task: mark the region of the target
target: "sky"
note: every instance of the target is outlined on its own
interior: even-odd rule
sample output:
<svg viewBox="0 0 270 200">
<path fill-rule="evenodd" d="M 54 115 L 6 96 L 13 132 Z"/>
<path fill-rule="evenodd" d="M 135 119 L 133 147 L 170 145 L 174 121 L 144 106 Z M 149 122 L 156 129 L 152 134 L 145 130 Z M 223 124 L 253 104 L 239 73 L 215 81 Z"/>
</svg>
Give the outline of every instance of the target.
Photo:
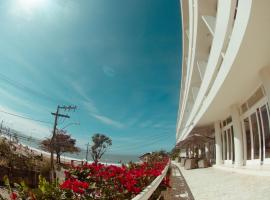
<svg viewBox="0 0 270 200">
<path fill-rule="evenodd" d="M 181 69 L 181 26 L 179 0 L 48 0 L 2 0 L 0 4 L 0 118 L 4 125 L 22 132 L 33 137 L 40 138 L 49 137 L 53 128 L 54 117 L 50 113 L 56 111 L 57 105 L 77 105 L 77 111 L 61 111 L 62 114 L 69 114 L 69 119 L 60 119 L 58 127 L 65 128 L 77 141 L 78 145 L 83 149 L 94 133 L 103 133 L 111 138 L 113 144 L 109 151 L 116 154 L 137 154 L 162 149 L 169 150 L 175 145 L 175 134 L 178 105 Z M 28 120 L 8 114 L 6 112 L 41 121 Z M 80 122 L 80 125 L 71 124 Z"/>
</svg>

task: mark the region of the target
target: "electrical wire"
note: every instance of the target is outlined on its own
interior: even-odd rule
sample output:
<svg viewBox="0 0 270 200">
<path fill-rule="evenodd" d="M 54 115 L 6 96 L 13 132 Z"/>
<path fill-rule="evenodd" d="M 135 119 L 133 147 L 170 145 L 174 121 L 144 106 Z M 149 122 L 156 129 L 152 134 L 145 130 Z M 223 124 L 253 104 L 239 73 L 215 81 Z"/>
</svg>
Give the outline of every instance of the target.
<svg viewBox="0 0 270 200">
<path fill-rule="evenodd" d="M 50 122 L 37 119 L 27 117 L 19 115 L 12 113 L 2 110 L 0 110 L 0 112 L 13 116 L 29 120 L 38 122 L 42 123 L 51 124 L 52 126 L 52 123 Z"/>
</svg>

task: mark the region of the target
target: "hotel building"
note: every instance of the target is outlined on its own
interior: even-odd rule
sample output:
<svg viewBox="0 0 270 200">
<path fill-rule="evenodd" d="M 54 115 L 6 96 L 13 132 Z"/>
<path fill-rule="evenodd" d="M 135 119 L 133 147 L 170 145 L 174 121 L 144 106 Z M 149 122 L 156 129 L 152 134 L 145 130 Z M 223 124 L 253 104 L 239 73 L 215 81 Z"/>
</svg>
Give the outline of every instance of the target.
<svg viewBox="0 0 270 200">
<path fill-rule="evenodd" d="M 183 141 L 195 133 L 214 138 L 214 157 L 216 165 L 242 166 L 257 165 L 265 166 L 270 163 L 270 117 L 269 113 L 270 91 L 270 0 L 181 0 L 182 28 L 182 74 L 176 136 L 177 144 Z"/>
</svg>

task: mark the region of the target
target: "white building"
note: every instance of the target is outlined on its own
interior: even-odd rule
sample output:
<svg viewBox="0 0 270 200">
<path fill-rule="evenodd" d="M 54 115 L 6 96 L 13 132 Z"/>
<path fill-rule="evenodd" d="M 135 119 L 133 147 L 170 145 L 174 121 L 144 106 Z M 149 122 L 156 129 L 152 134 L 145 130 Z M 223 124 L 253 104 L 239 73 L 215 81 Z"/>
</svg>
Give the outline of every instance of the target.
<svg viewBox="0 0 270 200">
<path fill-rule="evenodd" d="M 215 157 L 217 165 L 226 164 L 237 166 L 250 165 L 263 165 L 270 164 L 270 134 L 269 113 L 270 89 L 270 0 L 181 0 L 183 42 L 182 63 L 182 76 L 176 137 L 177 143 L 186 139 L 195 129 L 197 133 L 209 126 L 215 136 Z M 208 131 L 211 137 L 212 132 Z"/>
</svg>

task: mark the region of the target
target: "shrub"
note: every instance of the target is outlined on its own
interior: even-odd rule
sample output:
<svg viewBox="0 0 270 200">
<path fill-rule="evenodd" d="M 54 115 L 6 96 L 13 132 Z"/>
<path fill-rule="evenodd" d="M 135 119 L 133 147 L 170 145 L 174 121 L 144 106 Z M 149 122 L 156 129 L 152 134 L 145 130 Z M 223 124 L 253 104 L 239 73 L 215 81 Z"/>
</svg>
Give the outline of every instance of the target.
<svg viewBox="0 0 270 200">
<path fill-rule="evenodd" d="M 29 189 L 23 182 L 20 184 L 16 184 L 17 192 L 15 193 L 11 189 L 9 183 L 7 184 L 10 189 L 10 194 L 13 195 L 14 200 L 24 199 L 35 200 L 59 200 L 57 199 L 69 200 L 73 199 L 78 200 L 88 200 L 95 199 L 99 200 L 114 199 L 130 199 L 137 195 L 157 177 L 161 174 L 169 159 L 166 158 L 149 162 L 145 162 L 140 164 L 132 163 L 128 165 L 117 166 L 111 165 L 105 165 L 98 163 L 86 164 L 82 166 L 72 167 L 69 170 L 65 171 L 65 181 L 60 185 L 56 182 L 51 184 L 46 181 L 45 178 L 39 177 L 39 184 L 37 189 Z M 167 187 L 168 181 L 166 177 L 161 185 Z"/>
</svg>

